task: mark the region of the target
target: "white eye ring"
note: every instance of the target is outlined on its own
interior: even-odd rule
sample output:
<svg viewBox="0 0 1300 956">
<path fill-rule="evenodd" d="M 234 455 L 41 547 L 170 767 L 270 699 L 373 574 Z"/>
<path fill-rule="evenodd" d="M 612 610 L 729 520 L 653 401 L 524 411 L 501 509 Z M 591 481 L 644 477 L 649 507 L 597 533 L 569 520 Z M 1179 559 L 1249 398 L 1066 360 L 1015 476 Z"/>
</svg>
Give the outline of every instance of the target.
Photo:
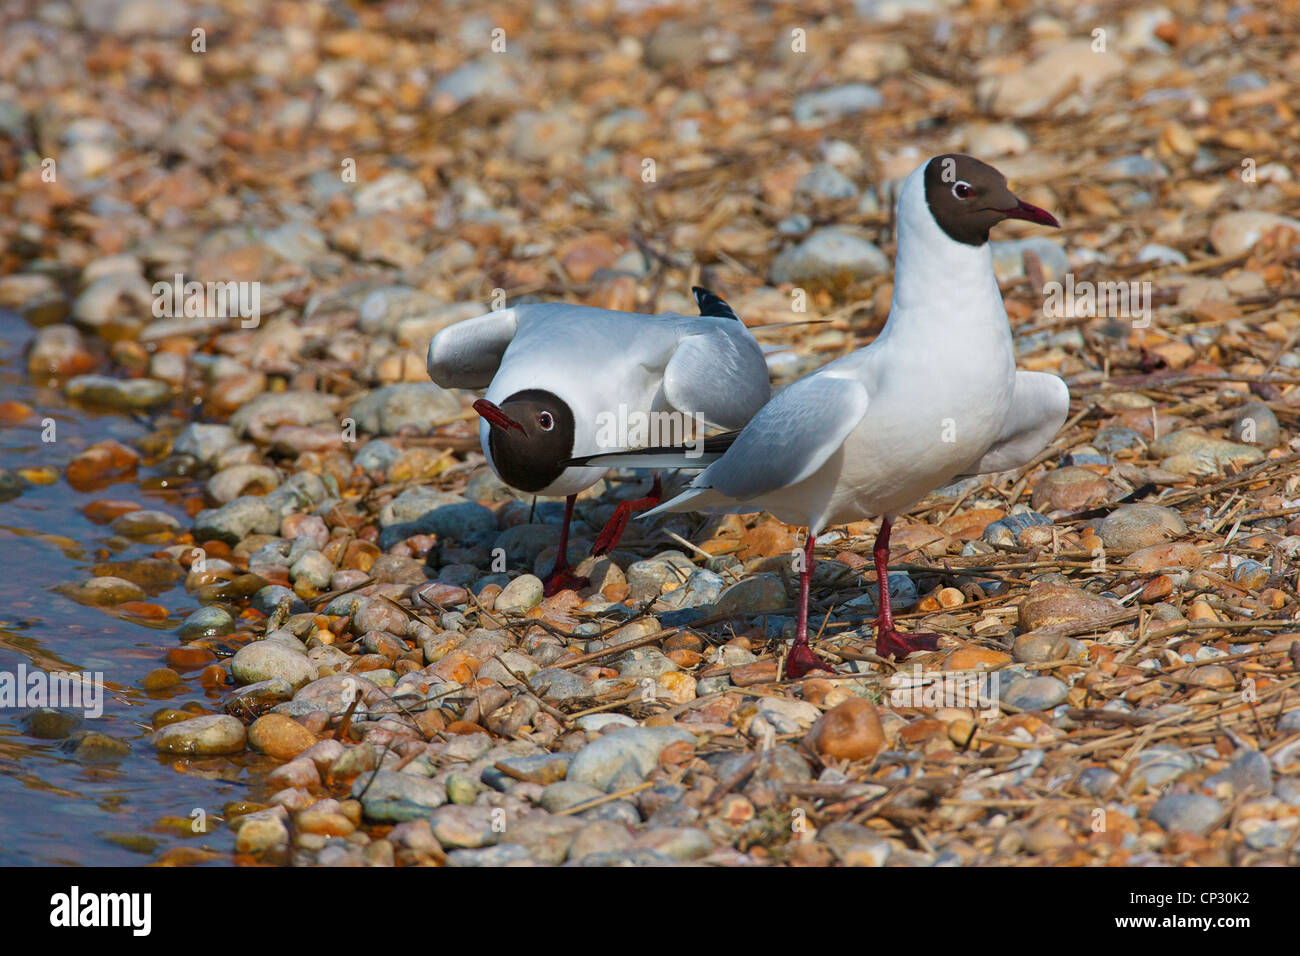
<svg viewBox="0 0 1300 956">
<path fill-rule="evenodd" d="M 961 180 L 953 184 L 952 189 L 953 196 L 959 200 L 967 199 L 974 195 L 974 189 L 968 182 Z M 964 196 L 958 192 L 961 187 L 965 187 L 968 191 Z"/>
<path fill-rule="evenodd" d="M 537 421 L 542 430 L 548 432 L 554 429 L 554 421 L 552 415 L 548 412 L 541 412 L 537 417 Z"/>
</svg>

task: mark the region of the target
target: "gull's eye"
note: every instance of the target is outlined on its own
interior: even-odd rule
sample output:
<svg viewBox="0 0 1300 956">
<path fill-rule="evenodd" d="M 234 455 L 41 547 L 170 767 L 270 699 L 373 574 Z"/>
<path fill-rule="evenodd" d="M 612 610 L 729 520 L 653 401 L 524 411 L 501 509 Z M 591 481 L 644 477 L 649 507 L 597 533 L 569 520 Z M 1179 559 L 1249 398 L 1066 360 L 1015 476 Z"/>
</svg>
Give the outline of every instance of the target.
<svg viewBox="0 0 1300 956">
<path fill-rule="evenodd" d="M 538 414 L 536 419 L 539 426 L 542 430 L 548 432 L 552 430 L 554 426 L 554 421 L 551 413 L 545 411 Z"/>
<path fill-rule="evenodd" d="M 965 181 L 957 181 L 952 187 L 952 193 L 957 199 L 962 200 L 970 198 L 974 195 L 975 191 L 971 185 Z"/>
</svg>

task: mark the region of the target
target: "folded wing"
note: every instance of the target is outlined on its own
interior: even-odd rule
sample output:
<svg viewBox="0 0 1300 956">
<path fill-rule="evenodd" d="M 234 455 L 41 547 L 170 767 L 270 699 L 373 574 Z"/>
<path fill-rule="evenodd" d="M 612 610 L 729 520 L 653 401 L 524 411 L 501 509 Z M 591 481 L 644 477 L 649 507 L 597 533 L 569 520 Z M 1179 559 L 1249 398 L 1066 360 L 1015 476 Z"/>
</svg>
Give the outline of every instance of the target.
<svg viewBox="0 0 1300 956">
<path fill-rule="evenodd" d="M 750 333 L 738 323 L 732 332 L 712 331 L 684 336 L 679 341 L 665 368 L 663 380 L 663 394 L 673 408 L 691 414 L 698 413 L 709 425 L 732 430 L 743 426 L 770 400 L 771 392 L 768 368 L 761 349 Z"/>
<path fill-rule="evenodd" d="M 1069 408 L 1069 391 L 1063 380 L 1050 373 L 1017 371 L 1012 406 L 999 439 L 963 476 L 1001 472 L 1019 467 L 1030 461 L 1052 441 L 1067 417 Z"/>
<path fill-rule="evenodd" d="M 437 384 L 446 388 L 480 389 L 488 387 L 497 371 L 504 353 L 517 332 L 519 317 L 516 308 L 507 308 L 455 323 L 439 332 L 431 340 L 428 352 L 427 367 L 430 378 Z"/>
<path fill-rule="evenodd" d="M 841 445 L 867 412 L 869 397 L 866 387 L 856 379 L 814 374 L 790 385 L 769 402 L 738 435 L 727 452 L 692 483 L 696 487 L 710 487 L 732 499 L 747 500 L 797 483 L 814 474 Z"/>
</svg>

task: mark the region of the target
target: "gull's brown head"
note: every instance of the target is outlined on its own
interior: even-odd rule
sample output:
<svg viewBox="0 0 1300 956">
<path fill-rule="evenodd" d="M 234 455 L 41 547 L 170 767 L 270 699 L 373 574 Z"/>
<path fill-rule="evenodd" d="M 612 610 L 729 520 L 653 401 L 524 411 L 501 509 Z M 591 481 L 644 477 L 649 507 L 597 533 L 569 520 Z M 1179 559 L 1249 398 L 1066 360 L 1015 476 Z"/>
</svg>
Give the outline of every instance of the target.
<svg viewBox="0 0 1300 956">
<path fill-rule="evenodd" d="M 492 461 L 500 477 L 507 484 L 524 492 L 538 492 L 557 480 L 566 468 L 563 463 L 573 455 L 574 417 L 567 403 L 548 390 L 528 389 L 513 394 L 497 405 L 483 398 L 475 402 L 473 408 L 489 424 L 488 445 Z"/>
<path fill-rule="evenodd" d="M 1059 222 L 1047 211 L 1020 200 L 1007 187 L 1005 176 L 995 168 L 975 158 L 960 154 L 947 154 L 933 157 L 926 166 L 924 178 L 927 205 L 937 224 L 952 240 L 977 247 L 988 241 L 991 228 L 1005 219 L 1018 219 L 1058 228 Z"/>
</svg>

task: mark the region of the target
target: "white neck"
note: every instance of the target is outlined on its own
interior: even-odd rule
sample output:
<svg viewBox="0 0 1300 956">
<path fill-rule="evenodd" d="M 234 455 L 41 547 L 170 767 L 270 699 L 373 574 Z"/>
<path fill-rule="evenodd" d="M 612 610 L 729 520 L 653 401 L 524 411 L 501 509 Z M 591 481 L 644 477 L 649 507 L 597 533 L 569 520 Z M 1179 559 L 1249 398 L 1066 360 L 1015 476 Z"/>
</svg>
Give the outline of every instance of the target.
<svg viewBox="0 0 1300 956">
<path fill-rule="evenodd" d="M 897 209 L 898 237 L 891 311 L 882 335 L 927 338 L 937 345 L 945 338 L 965 339 L 968 333 L 1010 337 L 1006 314 L 993 271 L 991 249 L 987 243 L 975 247 L 950 238 L 936 222 L 926 202 L 924 177 L 925 165 L 920 166 L 904 183 Z"/>
</svg>

